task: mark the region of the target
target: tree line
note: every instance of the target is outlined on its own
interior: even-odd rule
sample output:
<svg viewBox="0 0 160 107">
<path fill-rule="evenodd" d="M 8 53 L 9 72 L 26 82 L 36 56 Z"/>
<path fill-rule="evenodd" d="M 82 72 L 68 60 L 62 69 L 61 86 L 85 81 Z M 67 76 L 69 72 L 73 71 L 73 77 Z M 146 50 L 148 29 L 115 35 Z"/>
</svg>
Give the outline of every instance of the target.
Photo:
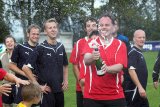
<svg viewBox="0 0 160 107">
<path fill-rule="evenodd" d="M 97 4 L 95 4 L 95 0 L 0 0 L 0 19 L 1 17 L 0 24 L 1 24 L 0 29 L 0 41 L 2 41 L 2 38 L 11 32 L 12 32 L 13 20 L 19 20 L 23 29 L 24 34 L 24 38 L 26 38 L 26 29 L 28 25 L 35 23 L 42 27 L 44 21 L 49 18 L 54 17 L 57 19 L 60 24 L 60 30 L 63 31 L 72 32 L 77 36 L 73 36 L 75 41 L 85 35 L 83 27 L 83 22 L 86 17 L 91 16 L 97 18 L 102 14 L 106 12 L 110 12 L 111 13 L 119 20 L 120 30 L 119 32 L 127 36 L 131 39 L 134 31 L 137 29 L 144 29 L 147 35 L 147 40 L 159 40 L 160 36 L 159 34 L 160 28 L 159 23 L 160 25 L 160 1 L 158 0 L 99 0 L 99 1 L 104 4 L 98 8 L 95 8 Z"/>
</svg>

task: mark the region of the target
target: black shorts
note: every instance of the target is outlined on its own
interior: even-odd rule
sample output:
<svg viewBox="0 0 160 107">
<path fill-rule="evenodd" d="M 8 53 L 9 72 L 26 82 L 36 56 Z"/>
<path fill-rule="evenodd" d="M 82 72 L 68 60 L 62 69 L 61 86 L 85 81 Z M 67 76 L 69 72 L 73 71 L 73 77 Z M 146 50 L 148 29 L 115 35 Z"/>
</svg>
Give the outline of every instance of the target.
<svg viewBox="0 0 160 107">
<path fill-rule="evenodd" d="M 126 101 L 127 103 L 127 107 L 149 107 L 149 103 L 147 98 L 142 98 L 139 94 L 138 89 L 134 91 L 125 92 Z"/>
<path fill-rule="evenodd" d="M 40 102 L 40 107 L 64 107 L 64 93 L 62 92 L 55 93 L 51 92 L 46 94 L 44 92 L 42 102 Z"/>
<path fill-rule="evenodd" d="M 120 99 L 112 100 L 98 100 L 88 99 L 84 98 L 84 107 L 127 107 L 126 104 L 126 102 L 124 98 Z"/>
<path fill-rule="evenodd" d="M 83 107 L 83 96 L 82 91 L 76 91 L 76 97 L 77 101 L 76 99 L 77 103 L 77 107 Z"/>
<path fill-rule="evenodd" d="M 16 95 L 15 91 L 16 92 L 14 83 L 12 86 L 11 84 L 12 91 L 11 89 L 11 93 L 9 93 L 9 96 L 7 96 L 3 94 L 2 95 L 2 99 L 3 103 L 7 104 L 11 104 L 15 102 L 13 101 L 16 99 L 14 99 Z"/>
<path fill-rule="evenodd" d="M 20 87 L 15 87 L 17 86 L 14 87 L 15 93 L 14 103 L 18 104 L 23 100 L 21 94 L 22 89 L 23 85 L 20 85 Z"/>
</svg>

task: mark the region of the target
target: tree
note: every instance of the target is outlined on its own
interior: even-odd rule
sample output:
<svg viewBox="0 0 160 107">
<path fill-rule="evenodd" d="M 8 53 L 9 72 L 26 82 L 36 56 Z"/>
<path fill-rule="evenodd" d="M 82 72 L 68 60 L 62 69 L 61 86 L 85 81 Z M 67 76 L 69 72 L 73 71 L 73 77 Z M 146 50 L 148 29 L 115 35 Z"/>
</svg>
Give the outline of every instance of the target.
<svg viewBox="0 0 160 107">
<path fill-rule="evenodd" d="M 1 24 L 0 29 L 0 42 L 2 42 L 4 37 L 9 34 L 9 28 L 6 24 L 4 18 L 4 14 L 3 16 L 4 12 L 4 5 L 2 0 L 0 0 L 0 26 Z"/>
<path fill-rule="evenodd" d="M 13 20 L 19 20 L 21 23 L 21 25 L 23 29 L 24 38 L 25 40 L 27 39 L 26 34 L 26 30 L 27 26 L 31 24 L 31 12 L 32 8 L 31 4 L 32 6 L 31 2 L 32 4 L 31 0 L 7 0 L 4 2 L 4 6 L 5 4 L 7 11 L 6 9 L 5 15 L 5 19 L 8 21 L 6 21 L 7 23 L 10 27 L 11 30 L 14 23 L 11 23 L 15 21 Z"/>
</svg>

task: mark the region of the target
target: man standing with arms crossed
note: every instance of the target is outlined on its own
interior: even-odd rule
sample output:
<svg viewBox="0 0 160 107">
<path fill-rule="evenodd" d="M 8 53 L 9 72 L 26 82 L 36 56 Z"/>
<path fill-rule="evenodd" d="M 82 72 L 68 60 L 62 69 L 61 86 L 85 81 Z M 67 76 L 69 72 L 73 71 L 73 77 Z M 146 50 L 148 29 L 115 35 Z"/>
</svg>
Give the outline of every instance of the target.
<svg viewBox="0 0 160 107">
<path fill-rule="evenodd" d="M 128 74 L 130 78 L 127 83 L 125 89 L 125 94 L 127 103 L 127 107 L 149 107 L 149 105 L 146 92 L 147 81 L 148 77 L 148 72 L 146 64 L 144 57 L 142 53 L 143 46 L 145 42 L 146 38 L 145 32 L 144 31 L 140 29 L 141 30 L 137 30 L 134 32 L 134 36 L 133 39 L 134 45 L 130 51 L 129 50 L 128 57 Z"/>
<path fill-rule="evenodd" d="M 53 18 L 49 19 L 44 22 L 44 32 L 45 32 L 47 36 L 47 40 L 46 40 L 42 43 L 36 47 L 36 49 L 26 62 L 24 66 L 23 65 L 23 69 L 28 78 L 32 81 L 36 83 L 37 83 L 37 81 L 33 74 L 33 70 L 35 69 L 37 74 L 38 79 L 38 83 L 41 85 L 47 85 L 52 89 L 50 90 L 45 90 L 44 94 L 43 95 L 43 99 L 40 105 L 40 107 L 64 107 L 64 91 L 67 90 L 68 86 L 68 62 L 67 55 L 65 51 L 64 45 L 56 40 L 58 33 L 58 22 Z"/>
<path fill-rule="evenodd" d="M 114 24 L 114 19 L 111 14 L 106 14 L 101 17 L 100 18 L 98 24 L 98 28 L 100 35 L 93 44 L 90 41 L 86 46 L 83 52 L 84 54 L 84 61 L 86 65 L 91 65 L 91 67 L 87 72 L 85 77 L 84 98 L 84 107 L 126 107 L 126 104 L 123 91 L 121 82 L 121 78 L 119 72 L 121 72 L 124 67 L 127 67 L 127 52 L 125 44 L 119 40 L 115 39 L 112 34 L 113 34 Z M 95 64 L 96 62 L 101 56 L 103 66 L 101 68 L 102 72 L 100 72 L 100 76 L 98 71 L 97 73 L 97 68 Z M 97 47 L 98 51 L 89 46 Z"/>
<path fill-rule="evenodd" d="M 82 53 L 83 49 L 89 38 L 89 34 L 90 35 L 92 31 L 97 30 L 97 23 L 96 19 L 90 17 L 86 19 L 84 23 L 85 29 L 87 36 L 83 38 L 78 40 L 74 46 L 74 47 L 71 53 L 70 57 L 70 61 L 73 65 L 73 70 L 76 80 L 76 95 L 77 107 L 83 107 L 83 97 L 82 90 L 79 83 L 79 77 L 80 67 L 84 65 L 81 64 L 85 64 L 83 62 L 83 58 Z"/>
</svg>

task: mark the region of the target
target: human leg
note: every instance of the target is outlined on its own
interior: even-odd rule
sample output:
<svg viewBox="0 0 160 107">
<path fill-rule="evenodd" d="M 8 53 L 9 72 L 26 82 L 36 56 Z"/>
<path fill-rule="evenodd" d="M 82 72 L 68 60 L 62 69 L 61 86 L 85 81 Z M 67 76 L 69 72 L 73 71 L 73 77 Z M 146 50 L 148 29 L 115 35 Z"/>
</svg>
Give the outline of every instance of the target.
<svg viewBox="0 0 160 107">
<path fill-rule="evenodd" d="M 40 107 L 55 107 L 55 101 L 54 94 L 51 92 L 50 92 L 46 94 L 44 92 L 43 94 L 43 98 L 41 102 L 40 103 Z"/>
<path fill-rule="evenodd" d="M 76 97 L 77 107 L 83 107 L 83 96 L 82 91 L 76 91 Z"/>
<path fill-rule="evenodd" d="M 64 93 L 62 92 L 57 92 L 59 93 L 54 93 L 55 99 L 55 107 L 64 107 Z"/>
</svg>

